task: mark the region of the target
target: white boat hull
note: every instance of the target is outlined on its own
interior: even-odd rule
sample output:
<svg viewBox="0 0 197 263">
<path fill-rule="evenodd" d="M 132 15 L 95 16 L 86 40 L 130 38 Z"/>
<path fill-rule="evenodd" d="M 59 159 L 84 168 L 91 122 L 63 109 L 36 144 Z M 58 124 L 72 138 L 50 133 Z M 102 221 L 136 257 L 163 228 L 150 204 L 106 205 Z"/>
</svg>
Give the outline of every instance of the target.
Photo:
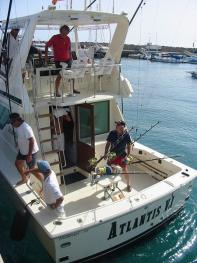
<svg viewBox="0 0 197 263">
<path fill-rule="evenodd" d="M 100 222 L 94 225 L 72 233 L 58 237 L 53 240 L 48 240 L 46 243 L 46 237 L 39 231 L 37 233 L 48 251 L 56 262 L 73 262 L 77 261 L 82 262 L 98 257 L 111 252 L 121 247 L 137 240 L 153 231 L 163 224 L 177 213 L 183 208 L 186 199 L 191 189 L 191 182 L 189 185 L 185 186 L 158 200 L 152 203 L 147 204 L 137 209 L 132 209 L 126 213 L 105 222 Z"/>
</svg>

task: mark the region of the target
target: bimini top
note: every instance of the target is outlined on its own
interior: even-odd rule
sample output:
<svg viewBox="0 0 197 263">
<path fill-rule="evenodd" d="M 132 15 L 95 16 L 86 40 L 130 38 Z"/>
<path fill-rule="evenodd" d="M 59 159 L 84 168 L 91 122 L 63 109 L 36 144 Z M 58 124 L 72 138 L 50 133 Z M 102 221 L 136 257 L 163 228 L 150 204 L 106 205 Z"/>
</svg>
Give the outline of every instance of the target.
<svg viewBox="0 0 197 263">
<path fill-rule="evenodd" d="M 66 24 L 69 26 L 91 25 L 100 24 L 109 24 L 116 23 L 129 26 L 129 22 L 127 18 L 123 15 L 99 12 L 90 11 L 86 11 L 64 10 L 46 10 L 41 12 L 28 16 L 11 19 L 9 22 L 8 28 L 12 28 L 15 26 L 22 28 L 24 28 L 25 25 L 27 21 L 31 20 L 35 20 L 37 25 L 59 25 Z M 4 29 L 5 25 L 5 21 L 4 20 L 2 26 Z"/>
<path fill-rule="evenodd" d="M 23 30 L 21 30 L 20 52 L 20 62 L 23 68 L 24 67 L 26 60 L 32 41 L 36 28 L 45 26 L 48 30 L 53 29 L 54 26 L 59 26 L 65 24 L 71 27 L 79 28 L 81 26 L 94 26 L 114 24 L 115 26 L 115 30 L 111 42 L 109 46 L 109 54 L 114 58 L 115 63 L 119 63 L 122 51 L 126 37 L 129 25 L 128 18 L 123 15 L 99 12 L 87 11 L 61 10 L 46 10 L 35 14 L 28 16 L 12 19 L 9 22 L 8 28 L 18 27 Z M 2 26 L 4 29 L 5 25 L 5 21 L 3 21 Z"/>
</svg>

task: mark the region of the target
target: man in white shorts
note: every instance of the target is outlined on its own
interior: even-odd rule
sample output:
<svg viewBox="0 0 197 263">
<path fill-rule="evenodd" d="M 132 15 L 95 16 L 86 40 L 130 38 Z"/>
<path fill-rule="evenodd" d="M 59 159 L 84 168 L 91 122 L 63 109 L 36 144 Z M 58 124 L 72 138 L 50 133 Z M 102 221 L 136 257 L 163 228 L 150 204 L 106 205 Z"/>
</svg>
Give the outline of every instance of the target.
<svg viewBox="0 0 197 263">
<path fill-rule="evenodd" d="M 17 138 L 17 144 L 18 150 L 19 150 L 16 158 L 15 165 L 17 169 L 21 176 L 21 180 L 17 182 L 17 186 L 18 185 L 28 182 L 28 179 L 25 174 L 26 169 L 26 165 L 30 168 L 34 168 L 36 163 L 36 155 L 39 150 L 32 128 L 22 119 L 18 113 L 11 113 L 10 116 L 10 122 L 14 129 Z"/>
</svg>

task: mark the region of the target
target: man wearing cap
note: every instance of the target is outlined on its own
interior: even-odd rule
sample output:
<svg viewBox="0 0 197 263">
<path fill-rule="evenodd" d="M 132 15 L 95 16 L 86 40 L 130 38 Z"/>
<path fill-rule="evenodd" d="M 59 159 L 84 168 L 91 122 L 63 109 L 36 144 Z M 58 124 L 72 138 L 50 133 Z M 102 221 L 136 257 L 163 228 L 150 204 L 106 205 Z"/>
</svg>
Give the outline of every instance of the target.
<svg viewBox="0 0 197 263">
<path fill-rule="evenodd" d="M 56 64 L 56 68 L 62 68 L 61 63 L 62 62 L 67 63 L 67 68 L 70 68 L 71 66 L 72 61 L 71 44 L 70 38 L 68 36 L 70 30 L 68 26 L 66 25 L 64 25 L 60 27 L 60 34 L 55 35 L 46 43 L 45 50 L 45 62 L 47 65 L 48 61 L 48 47 L 53 47 L 55 66 Z M 59 73 L 58 75 L 55 82 L 55 94 L 57 97 L 61 97 L 60 89 L 59 88 L 61 79 L 61 75 Z M 75 91 L 75 93 L 80 93 L 76 91 Z"/>
<path fill-rule="evenodd" d="M 19 185 L 27 182 L 28 179 L 25 174 L 26 167 L 25 162 L 29 168 L 34 168 L 36 163 L 36 155 L 39 150 L 32 128 L 22 119 L 18 113 L 11 113 L 10 116 L 10 122 L 14 129 L 15 133 L 17 137 L 17 145 L 19 150 L 16 158 L 15 165 L 17 169 L 21 176 L 21 180 L 16 184 Z"/>
<path fill-rule="evenodd" d="M 125 161 L 126 157 L 130 155 L 132 141 L 129 134 L 125 128 L 126 124 L 124 121 L 121 120 L 114 123 L 116 123 L 116 129 L 110 132 L 107 138 L 107 142 L 105 148 L 105 153 L 104 155 L 106 160 L 108 152 L 114 152 L 116 155 L 116 157 L 108 162 L 108 165 L 112 165 L 112 164 L 121 166 L 124 172 L 125 172 L 124 176 L 127 184 L 127 191 L 129 192 L 131 191 L 131 187 L 129 182 L 128 167 L 128 166 Z"/>
<path fill-rule="evenodd" d="M 31 173 L 36 174 L 40 174 L 41 179 L 42 177 L 43 189 L 44 199 L 46 204 L 57 213 L 58 216 L 64 216 L 65 214 L 63 202 L 64 198 L 59 186 L 55 172 L 52 170 L 48 161 L 43 160 L 39 160 L 38 162 L 37 160 L 37 166 L 38 168 L 31 169 L 27 171 L 26 170 L 26 174 Z"/>
</svg>

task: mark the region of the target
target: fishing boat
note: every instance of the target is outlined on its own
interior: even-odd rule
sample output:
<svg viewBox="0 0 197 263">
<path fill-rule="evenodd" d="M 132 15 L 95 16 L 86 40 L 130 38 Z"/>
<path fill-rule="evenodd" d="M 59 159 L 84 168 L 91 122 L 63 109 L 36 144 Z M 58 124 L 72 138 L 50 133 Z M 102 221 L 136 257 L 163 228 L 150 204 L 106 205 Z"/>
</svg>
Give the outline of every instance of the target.
<svg viewBox="0 0 197 263">
<path fill-rule="evenodd" d="M 8 78 L 10 86 L 2 73 L 0 80 L 0 134 L 1 138 L 0 159 L 0 168 L 2 176 L 8 184 L 11 198 L 17 207 L 24 207 L 30 216 L 30 226 L 55 262 L 81 262 L 93 259 L 110 252 L 145 236 L 159 227 L 174 216 L 182 209 L 192 190 L 192 184 L 197 174 L 195 170 L 169 156 L 158 152 L 134 140 L 131 154 L 132 158 L 129 164 L 129 174 L 132 186 L 131 192 L 127 192 L 126 185 L 120 169 L 112 174 L 101 175 L 98 171 L 107 165 L 103 157 L 108 132 L 113 129 L 115 121 L 125 120 L 118 103 L 118 99 L 131 97 L 133 92 L 130 82 L 121 73 L 120 59 L 129 26 L 129 19 L 124 15 L 90 11 L 58 10 L 46 10 L 36 14 L 9 20 L 8 28 L 15 26 L 20 27 L 21 34 L 19 48 L 10 64 Z M 35 57 L 32 65 L 25 65 L 35 31 L 45 28 L 52 29 L 66 23 L 72 29 L 75 39 L 75 51 L 78 56 L 78 32 L 82 27 L 113 24 L 113 35 L 104 58 L 99 60 L 91 59 L 91 63 L 84 63 L 77 59 L 68 71 L 63 67 L 60 73 L 62 77 L 62 96 L 57 98 L 54 94 L 54 83 L 57 71 L 53 63 L 46 66 L 37 62 Z M 61 189 L 64 194 L 64 208 L 66 216 L 58 217 L 53 210 L 48 208 L 43 197 L 39 195 L 40 183 L 32 174 L 28 183 L 16 186 L 19 176 L 14 164 L 17 152 L 12 128 L 9 123 L 9 112 L 18 112 L 32 128 L 39 144 L 40 152 L 39 158 L 48 160 L 52 168 L 56 173 Z M 53 139 L 51 133 L 51 118 L 54 118 L 55 111 L 69 109 L 72 115 L 74 123 L 74 151 L 76 158 L 74 164 L 69 167 L 62 167 L 59 152 L 53 148 Z M 91 169 L 89 160 L 100 159 L 95 168 Z M 25 68 L 27 72 L 23 83 L 21 71 Z M 22 224 L 18 224 L 17 229 L 26 227 Z M 74 94 L 73 89 L 77 89 L 80 93 Z"/>
<path fill-rule="evenodd" d="M 178 54 L 174 53 L 165 53 L 159 52 L 161 53 L 155 53 L 151 54 L 150 62 L 151 60 L 151 62 L 155 62 L 172 63 L 185 63 L 185 61 L 183 55 Z"/>
</svg>

